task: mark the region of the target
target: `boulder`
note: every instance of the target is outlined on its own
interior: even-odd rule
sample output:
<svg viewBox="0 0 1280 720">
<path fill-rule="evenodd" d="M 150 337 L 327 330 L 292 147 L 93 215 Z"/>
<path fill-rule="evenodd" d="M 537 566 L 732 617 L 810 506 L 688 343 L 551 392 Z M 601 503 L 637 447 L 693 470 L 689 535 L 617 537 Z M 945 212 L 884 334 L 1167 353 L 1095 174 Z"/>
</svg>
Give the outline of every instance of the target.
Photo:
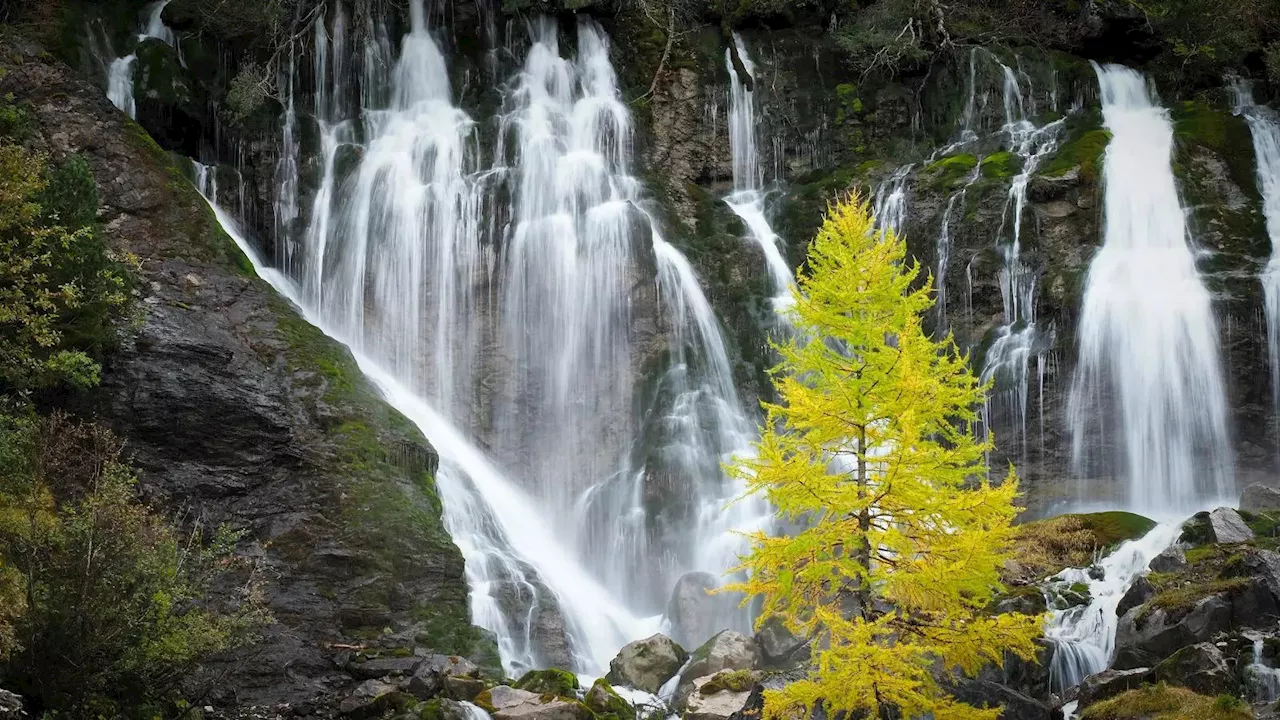
<svg viewBox="0 0 1280 720">
<path fill-rule="evenodd" d="M 1135 579 L 1117 605 L 1116 611 L 1117 617 L 1122 617 L 1132 609 L 1146 603 L 1156 594 L 1156 590 L 1149 580 L 1144 574 Z"/>
<path fill-rule="evenodd" d="M 476 699 L 476 704 L 489 712 L 497 720 L 591 720 L 592 711 L 584 704 L 575 700 L 547 695 L 543 695 L 506 686 L 497 686 L 479 695 Z"/>
<path fill-rule="evenodd" d="M 479 678 L 480 668 L 463 657 L 435 654 L 424 657 L 409 681 L 407 691 L 419 699 L 425 700 L 438 696 L 444 689 L 444 679 L 450 676 L 469 678 Z"/>
<path fill-rule="evenodd" d="M 807 660 L 810 654 L 809 642 L 796 636 L 788 630 L 778 617 L 770 617 L 753 638 L 759 653 L 761 666 L 770 669 L 779 669 L 793 666 Z"/>
<path fill-rule="evenodd" d="M 721 585 L 716 575 L 706 572 L 689 572 L 680 577 L 673 588 L 666 611 L 666 618 L 671 636 L 675 641 L 685 646 L 696 646 L 724 628 L 722 619 L 731 615 L 734 604 L 733 599 L 727 596 L 710 594 Z"/>
<path fill-rule="evenodd" d="M 636 720 L 637 714 L 636 709 L 616 692 L 602 677 L 596 681 L 584 696 L 584 703 L 595 715 L 598 720 Z"/>
<path fill-rule="evenodd" d="M 681 707 L 695 686 L 694 679 L 715 675 L 724 670 L 751 670 L 759 664 L 759 653 L 754 640 L 734 631 L 722 631 L 694 651 L 688 664 L 680 673 L 680 682 L 677 690 L 676 707 Z"/>
<path fill-rule="evenodd" d="M 612 661 L 606 679 L 609 683 L 633 688 L 654 694 L 658 692 L 662 685 L 677 674 L 688 656 L 687 652 L 670 638 L 659 633 L 646 639 L 635 641 L 623 647 Z"/>
<path fill-rule="evenodd" d="M 1078 708 L 1084 708 L 1136 688 L 1148 681 L 1151 672 L 1149 668 L 1136 668 L 1125 670 L 1110 669 L 1086 677 L 1077 688 Z"/>
<path fill-rule="evenodd" d="M 546 670 L 532 670 L 524 674 L 515 684 L 515 688 L 541 694 L 551 694 L 561 696 L 574 696 L 580 686 L 577 676 L 570 672 L 557 669 L 548 669 Z"/>
<path fill-rule="evenodd" d="M 473 707 L 461 702 L 445 699 L 434 699 L 426 702 L 414 709 L 408 717 L 414 720 L 474 720 Z"/>
<path fill-rule="evenodd" d="M 339 705 L 339 713 L 344 716 L 355 719 L 379 717 L 391 710 L 401 707 L 409 698 L 393 685 L 379 680 L 365 680 L 350 695 L 343 699 Z"/>
<path fill-rule="evenodd" d="M 1184 687 L 1204 695 L 1214 696 L 1234 691 L 1235 678 L 1222 653 L 1213 643 L 1204 642 L 1182 648 L 1151 670 L 1151 680 L 1158 682 L 1163 682 Z"/>
<path fill-rule="evenodd" d="M 1180 544 L 1174 544 L 1160 553 L 1150 561 L 1149 566 L 1151 571 L 1163 573 L 1173 572 L 1185 567 L 1187 563 L 1184 551 Z"/>
<path fill-rule="evenodd" d="M 1253 531 L 1249 528 L 1236 510 L 1225 507 L 1221 507 L 1212 511 L 1209 517 L 1211 534 L 1214 542 L 1222 544 L 1232 544 L 1252 541 L 1255 537 Z"/>
<path fill-rule="evenodd" d="M 1023 694 L 1004 685 L 987 680 L 972 679 L 961 682 L 952 693 L 958 700 L 977 707 L 994 708 L 1003 708 L 1000 717 L 1004 720 L 1051 720 L 1055 718 L 1054 709 L 1046 703 Z"/>
<path fill-rule="evenodd" d="M 487 683 L 478 678 L 450 675 L 443 678 L 443 694 L 447 699 L 470 702 L 486 689 Z"/>
<path fill-rule="evenodd" d="M 0 689 L 0 720 L 23 720 L 27 717 L 24 711 L 21 697 L 6 690 Z"/>
<path fill-rule="evenodd" d="M 1141 667 L 1151 667 L 1183 647 L 1211 640 L 1217 633 L 1230 629 L 1233 624 L 1233 611 L 1231 599 L 1223 592 L 1199 599 L 1189 610 L 1174 614 L 1161 608 L 1137 607 L 1127 612 L 1119 621 L 1116 639 L 1116 657 L 1113 667 L 1117 669 L 1131 669 Z"/>
<path fill-rule="evenodd" d="M 743 683 L 737 682 L 736 674 L 732 671 L 725 671 L 712 676 L 699 677 L 692 681 L 693 689 L 686 701 L 683 720 L 726 720 L 744 709 L 751 694 L 751 690 L 755 682 L 748 672 Z M 736 677 L 726 679 L 729 674 Z"/>
<path fill-rule="evenodd" d="M 358 679 L 375 679 L 393 676 L 412 676 L 422 663 L 422 658 L 414 657 L 388 657 L 363 660 L 352 660 L 346 663 L 345 669 Z"/>
<path fill-rule="evenodd" d="M 1246 487 L 1242 493 L 1239 505 L 1239 510 L 1247 512 L 1261 512 L 1280 511 L 1280 489 L 1258 483 L 1254 483 Z"/>
</svg>

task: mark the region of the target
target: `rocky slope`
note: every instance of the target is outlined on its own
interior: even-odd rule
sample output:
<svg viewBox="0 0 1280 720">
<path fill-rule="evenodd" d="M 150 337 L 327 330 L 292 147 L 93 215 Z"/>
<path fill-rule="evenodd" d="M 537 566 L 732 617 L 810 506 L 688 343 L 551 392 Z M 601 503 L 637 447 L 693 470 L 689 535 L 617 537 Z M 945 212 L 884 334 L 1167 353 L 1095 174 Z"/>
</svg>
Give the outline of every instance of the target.
<svg viewBox="0 0 1280 720">
<path fill-rule="evenodd" d="M 192 678 L 194 692 L 213 704 L 265 705 L 306 704 L 352 685 L 354 678 L 332 659 L 341 648 L 370 648 L 369 652 L 412 653 L 420 649 L 469 655 L 490 668 L 496 663 L 496 647 L 469 623 L 462 557 L 443 528 L 432 478 L 438 458 L 414 426 L 384 404 L 358 371 L 349 353 L 314 329 L 259 279 L 175 162 L 144 130 L 113 108 L 99 89 L 32 43 L 0 29 L 0 94 L 8 93 L 34 117 L 33 147 L 58 159 L 77 152 L 86 158 L 102 191 L 101 218 L 117 251 L 134 253 L 142 262 L 141 312 L 126 344 L 104 368 L 102 387 L 80 411 L 98 415 L 127 441 L 127 453 L 138 468 L 145 496 L 187 524 L 228 525 L 246 532 L 239 552 L 255 559 L 275 621 L 250 653 L 220 659 L 204 678 Z"/>
</svg>

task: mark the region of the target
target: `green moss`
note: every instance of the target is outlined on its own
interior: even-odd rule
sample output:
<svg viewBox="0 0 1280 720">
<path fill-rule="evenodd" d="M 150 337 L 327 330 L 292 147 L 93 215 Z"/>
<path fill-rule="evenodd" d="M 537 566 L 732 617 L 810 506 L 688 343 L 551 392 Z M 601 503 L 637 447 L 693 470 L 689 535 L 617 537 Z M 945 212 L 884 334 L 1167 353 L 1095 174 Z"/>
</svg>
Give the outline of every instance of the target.
<svg viewBox="0 0 1280 720">
<path fill-rule="evenodd" d="M 1090 706 L 1082 711 L 1081 720 L 1252 720 L 1254 714 L 1247 705 L 1229 696 L 1211 697 L 1198 694 L 1184 688 L 1175 687 L 1162 684 L 1151 686 L 1144 686 Z"/>
<path fill-rule="evenodd" d="M 957 186 L 970 176 L 978 165 L 978 159 L 973 154 L 958 154 L 939 159 L 925 168 L 922 174 L 930 186 L 940 189 L 945 189 Z"/>
<path fill-rule="evenodd" d="M 1111 138 L 1111 133 L 1101 127 L 1082 132 L 1065 142 L 1053 156 L 1045 162 L 1039 172 L 1046 177 L 1060 177 L 1075 168 L 1079 168 L 1080 179 L 1095 185 L 1100 177 L 1104 151 Z"/>
<path fill-rule="evenodd" d="M 636 709 L 618 694 L 604 678 L 596 680 L 586 696 L 586 704 L 598 720 L 636 720 L 637 716 Z"/>
<path fill-rule="evenodd" d="M 1012 179 L 1021 169 L 1022 161 L 1015 153 L 1004 151 L 984 156 L 981 161 L 981 172 L 983 179 L 1005 181 Z"/>
<path fill-rule="evenodd" d="M 1232 181 L 1254 200 L 1260 197 L 1256 184 L 1252 135 L 1244 118 L 1199 100 L 1190 100 L 1173 105 L 1172 111 L 1175 139 L 1180 146 L 1195 145 L 1208 149 L 1223 159 L 1229 168 Z"/>
<path fill-rule="evenodd" d="M 749 691 L 757 681 L 756 675 L 748 670 L 725 670 L 716 674 L 700 688 L 700 693 L 705 696 L 714 694 L 721 691 L 742 692 Z"/>
<path fill-rule="evenodd" d="M 1252 513 L 1245 511 L 1238 511 L 1242 518 L 1258 538 L 1272 538 L 1280 536 L 1280 516 L 1268 513 Z"/>
<path fill-rule="evenodd" d="M 1094 535 L 1099 545 L 1103 547 L 1111 547 L 1124 541 L 1140 538 L 1152 530 L 1157 524 L 1154 520 L 1132 513 L 1120 511 L 1105 512 L 1076 515 Z"/>
<path fill-rule="evenodd" d="M 548 669 L 544 670 L 533 670 L 526 673 L 517 681 L 515 688 L 541 694 L 550 694 L 554 696 L 573 697 L 580 686 L 577 676 L 570 672 L 558 669 Z"/>
<path fill-rule="evenodd" d="M 1137 617 L 1139 621 L 1144 620 L 1153 610 L 1160 609 L 1173 616 L 1177 616 L 1190 610 L 1202 600 L 1216 594 L 1236 592 L 1245 588 L 1250 582 L 1242 578 L 1228 578 L 1180 585 L 1160 591 L 1144 606 Z"/>
</svg>

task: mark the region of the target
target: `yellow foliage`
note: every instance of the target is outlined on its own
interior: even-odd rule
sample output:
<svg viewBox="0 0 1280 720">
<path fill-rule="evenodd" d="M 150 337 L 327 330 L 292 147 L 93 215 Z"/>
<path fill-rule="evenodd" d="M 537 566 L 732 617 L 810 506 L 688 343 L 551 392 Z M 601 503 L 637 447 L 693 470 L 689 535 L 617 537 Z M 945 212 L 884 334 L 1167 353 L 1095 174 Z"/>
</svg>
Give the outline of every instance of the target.
<svg viewBox="0 0 1280 720">
<path fill-rule="evenodd" d="M 783 360 L 773 372 L 781 403 L 765 405 L 767 418 L 756 456 L 729 468 L 755 492 L 764 492 L 781 517 L 804 528 L 785 537 L 751 536 L 752 550 L 740 567 L 750 578 L 733 588 L 762 599 L 761 623 L 776 615 L 794 632 L 812 638 L 815 650 L 810 677 L 765 695 L 765 718 L 777 718 L 824 704 L 829 715 L 880 716 L 880 708 L 896 708 L 904 718 L 931 715 L 937 720 L 995 719 L 1000 710 L 970 707 L 947 696 L 936 676 L 974 673 L 988 663 L 1002 664 L 1006 651 L 1032 659 L 1041 618 L 1023 615 L 990 616 L 983 611 L 1001 587 L 998 569 L 1010 554 L 1018 482 L 1012 471 L 999 483 L 989 482 L 984 459 L 992 444 L 975 438 L 973 428 L 984 391 L 949 337 L 936 342 L 923 331 L 922 314 L 933 305 L 931 281 L 916 284 L 920 266 L 906 260 L 905 243 L 893 234 L 876 232 L 865 201 L 854 196 L 832 207 L 813 244 L 794 310 L 795 336 L 776 347 Z"/>
</svg>

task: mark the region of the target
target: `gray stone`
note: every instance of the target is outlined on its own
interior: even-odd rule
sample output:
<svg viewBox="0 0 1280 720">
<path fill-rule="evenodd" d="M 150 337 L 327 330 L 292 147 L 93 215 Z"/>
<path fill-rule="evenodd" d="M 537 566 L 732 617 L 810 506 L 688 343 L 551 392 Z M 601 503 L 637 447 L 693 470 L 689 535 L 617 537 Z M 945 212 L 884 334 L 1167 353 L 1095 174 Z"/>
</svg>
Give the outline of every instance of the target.
<svg viewBox="0 0 1280 720">
<path fill-rule="evenodd" d="M 776 669 L 793 666 L 806 660 L 810 654 L 809 643 L 804 639 L 797 637 L 787 629 L 778 617 L 770 617 L 753 638 L 759 652 L 761 667 Z"/>
<path fill-rule="evenodd" d="M 1122 617 L 1132 609 L 1146 603 L 1156 594 L 1156 590 L 1149 580 L 1144 574 L 1135 579 L 1119 602 L 1116 609 L 1117 616 Z"/>
<path fill-rule="evenodd" d="M 1186 566 L 1187 563 L 1184 551 L 1180 544 L 1174 544 L 1160 553 L 1150 561 L 1149 567 L 1151 571 L 1164 573 L 1176 571 Z"/>
<path fill-rule="evenodd" d="M 1261 512 L 1280 511 L 1280 489 L 1259 483 L 1255 483 L 1248 486 L 1243 490 L 1239 504 L 1239 509 L 1248 512 Z"/>
<path fill-rule="evenodd" d="M 590 720 L 593 713 L 581 702 L 559 698 L 546 698 L 535 693 L 504 686 L 497 686 L 490 690 L 488 696 L 489 705 L 493 708 L 492 714 L 495 720 Z"/>
<path fill-rule="evenodd" d="M 1255 537 L 1253 532 L 1245 523 L 1236 510 L 1221 506 L 1210 513 L 1210 530 L 1215 542 L 1223 544 L 1232 544 L 1252 541 Z"/>
<path fill-rule="evenodd" d="M 377 717 L 400 704 L 407 696 L 399 692 L 396 686 L 379 680 L 365 680 L 350 695 L 342 700 L 339 706 L 339 713 L 350 718 L 360 719 Z"/>
<path fill-rule="evenodd" d="M 474 664 L 462 657 L 436 654 L 423 657 L 407 686 L 408 692 L 418 698 L 424 700 L 436 697 L 444 690 L 444 681 L 446 677 L 453 676 L 472 678 L 478 678 L 481 670 Z"/>
<path fill-rule="evenodd" d="M 606 679 L 611 684 L 629 687 L 656 694 L 663 684 L 678 672 L 688 656 L 687 652 L 672 639 L 659 633 L 646 639 L 635 641 L 623 647 L 612 661 Z"/>
<path fill-rule="evenodd" d="M 697 646 L 724 628 L 720 621 L 732 612 L 734 601 L 728 596 L 711 594 L 720 584 L 716 576 L 706 572 L 689 572 L 680 577 L 673 588 L 666 612 L 666 618 L 670 624 L 671 637 L 685 647 Z"/>
<path fill-rule="evenodd" d="M 411 676 L 422 663 L 422 659 L 414 657 L 391 658 L 378 658 L 361 661 L 351 661 L 346 664 L 346 670 L 359 679 L 376 679 L 391 676 Z"/>
<path fill-rule="evenodd" d="M 1077 693 L 1078 707 L 1082 709 L 1096 703 L 1136 688 L 1146 682 L 1151 672 L 1149 668 L 1136 668 L 1125 670 L 1109 669 L 1087 677 L 1078 685 Z"/>
<path fill-rule="evenodd" d="M 449 675 L 444 677 L 442 682 L 444 695 L 450 700 L 471 702 L 488 687 L 483 680 L 471 677 Z"/>
<path fill-rule="evenodd" d="M 1189 611 L 1179 617 L 1172 617 L 1163 609 L 1155 608 L 1147 612 L 1145 607 L 1133 608 L 1119 620 L 1116 641 L 1116 657 L 1113 667 L 1117 669 L 1131 669 L 1141 667 L 1151 667 L 1187 645 L 1210 641 L 1216 634 L 1233 628 L 1233 607 L 1231 598 L 1223 592 L 1202 599 Z"/>
<path fill-rule="evenodd" d="M 1213 696 L 1231 692 L 1236 684 L 1234 676 L 1221 651 L 1212 643 L 1204 642 L 1182 648 L 1152 669 L 1151 680 L 1155 682 L 1163 682 L 1188 688 L 1198 693 Z"/>
<path fill-rule="evenodd" d="M 703 687 L 713 679 L 714 675 L 696 678 L 692 682 L 693 690 L 687 699 L 683 720 L 726 720 L 745 707 L 751 694 L 750 688 L 739 691 L 724 689 L 707 695 L 702 692 Z"/>
<path fill-rule="evenodd" d="M 680 673 L 681 677 L 676 696 L 676 706 L 681 707 L 693 689 L 695 679 L 714 675 L 723 670 L 751 670 L 759 665 L 759 654 L 754 640 L 734 631 L 722 631 L 695 650 L 689 663 Z"/>
</svg>

